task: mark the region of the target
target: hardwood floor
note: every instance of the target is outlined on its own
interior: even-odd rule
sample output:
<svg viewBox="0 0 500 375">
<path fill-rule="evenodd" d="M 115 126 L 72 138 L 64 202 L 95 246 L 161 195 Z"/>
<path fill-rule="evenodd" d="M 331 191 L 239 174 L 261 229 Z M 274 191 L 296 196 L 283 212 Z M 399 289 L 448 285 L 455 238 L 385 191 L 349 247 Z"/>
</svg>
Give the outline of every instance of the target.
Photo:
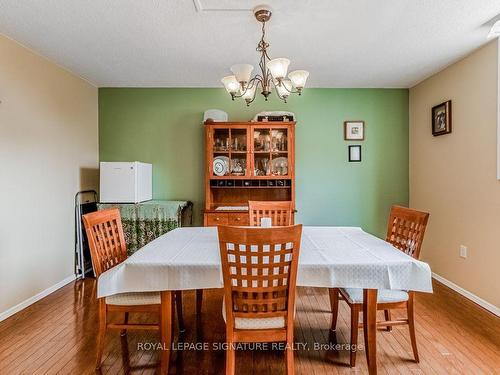
<svg viewBox="0 0 500 375">
<path fill-rule="evenodd" d="M 416 326 L 420 357 L 420 364 L 414 364 L 407 327 L 394 327 L 392 332 L 378 331 L 378 359 L 379 373 L 402 374 L 416 373 L 425 374 L 500 374 L 500 319 L 487 312 L 436 281 L 434 294 L 416 294 Z M 0 323 L 0 374 L 94 374 L 95 349 L 97 326 L 97 308 L 94 279 L 70 284 L 8 319 Z M 330 344 L 329 330 L 331 317 L 327 289 L 300 288 L 295 323 L 295 340 L 298 349 L 295 353 L 296 373 L 301 374 L 333 374 L 368 373 L 364 353 L 359 351 L 356 369 L 349 368 L 349 350 L 332 351 L 326 349 Z M 194 292 L 184 292 L 184 316 L 187 329 L 180 341 L 186 345 L 206 342 L 210 350 L 196 350 L 192 347 L 173 351 L 172 374 L 221 374 L 224 370 L 224 351 L 217 346 L 224 341 L 224 324 L 221 314 L 222 290 L 211 290 L 204 293 L 202 328 L 197 336 L 194 308 Z M 109 332 L 103 358 L 102 374 L 155 374 L 159 351 L 149 348 L 159 342 L 156 332 L 129 332 L 126 339 L 121 337 L 118 332 Z M 244 350 L 236 352 L 236 374 L 285 374 L 285 363 L 283 353 L 277 350 Z M 344 302 L 341 302 L 336 344 L 341 345 L 349 342 L 349 312 Z M 145 323 L 149 318 L 131 316 L 130 320 L 138 319 Z M 178 332 L 176 332 L 176 349 L 180 347 Z M 394 311 L 393 316 L 398 317 L 400 312 Z M 359 343 L 363 342 L 360 331 Z M 321 345 L 318 351 L 314 345 Z"/>
</svg>

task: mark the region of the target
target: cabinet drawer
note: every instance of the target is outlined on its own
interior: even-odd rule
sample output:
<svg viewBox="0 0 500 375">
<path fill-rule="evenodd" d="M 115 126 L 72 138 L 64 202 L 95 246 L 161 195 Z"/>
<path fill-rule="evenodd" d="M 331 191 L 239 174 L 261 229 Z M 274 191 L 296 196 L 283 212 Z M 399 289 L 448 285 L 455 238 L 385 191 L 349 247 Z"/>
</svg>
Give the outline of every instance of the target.
<svg viewBox="0 0 500 375">
<path fill-rule="evenodd" d="M 237 213 L 235 214 L 228 214 L 228 219 L 229 225 L 240 226 L 248 226 L 249 224 L 249 214 L 247 213 Z"/>
<path fill-rule="evenodd" d="M 207 216 L 207 225 L 209 226 L 224 225 L 228 225 L 228 215 L 226 214 L 206 214 Z"/>
</svg>

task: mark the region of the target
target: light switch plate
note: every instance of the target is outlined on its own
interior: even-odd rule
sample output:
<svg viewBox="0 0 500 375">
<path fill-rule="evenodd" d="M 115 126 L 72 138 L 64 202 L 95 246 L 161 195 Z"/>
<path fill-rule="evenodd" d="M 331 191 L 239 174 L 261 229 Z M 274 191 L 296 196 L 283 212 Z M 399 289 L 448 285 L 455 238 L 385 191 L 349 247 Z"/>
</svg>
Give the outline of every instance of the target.
<svg viewBox="0 0 500 375">
<path fill-rule="evenodd" d="M 466 246 L 462 245 L 460 245 L 460 257 L 463 258 L 467 258 L 467 250 L 468 250 Z"/>
</svg>

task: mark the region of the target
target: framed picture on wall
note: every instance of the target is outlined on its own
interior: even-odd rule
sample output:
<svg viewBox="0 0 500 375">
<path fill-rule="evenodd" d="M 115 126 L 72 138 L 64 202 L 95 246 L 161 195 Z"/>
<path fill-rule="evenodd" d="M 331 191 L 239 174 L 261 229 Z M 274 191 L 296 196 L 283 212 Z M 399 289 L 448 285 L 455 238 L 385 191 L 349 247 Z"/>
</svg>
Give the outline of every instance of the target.
<svg viewBox="0 0 500 375">
<path fill-rule="evenodd" d="M 451 100 L 447 101 L 433 107 L 432 110 L 432 135 L 437 136 L 452 133 L 452 113 Z"/>
<path fill-rule="evenodd" d="M 365 125 L 364 121 L 345 121 L 344 124 L 344 139 L 347 140 L 358 140 L 356 141 L 364 140 L 364 129 Z"/>
<path fill-rule="evenodd" d="M 361 145 L 349 145 L 348 148 L 348 161 L 351 162 L 361 162 Z"/>
</svg>

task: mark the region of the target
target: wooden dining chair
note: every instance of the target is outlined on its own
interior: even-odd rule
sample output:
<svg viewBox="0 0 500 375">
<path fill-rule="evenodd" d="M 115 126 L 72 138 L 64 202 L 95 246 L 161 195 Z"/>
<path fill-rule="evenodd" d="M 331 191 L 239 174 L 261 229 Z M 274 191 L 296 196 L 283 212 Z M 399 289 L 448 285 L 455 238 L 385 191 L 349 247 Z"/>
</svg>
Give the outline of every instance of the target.
<svg viewBox="0 0 500 375">
<path fill-rule="evenodd" d="M 272 226 L 288 226 L 293 224 L 292 216 L 293 210 L 293 206 L 291 201 L 248 201 L 249 209 L 250 226 L 261 226 L 261 218 L 266 217 L 271 218 Z"/>
<path fill-rule="evenodd" d="M 98 299 L 99 311 L 99 328 L 97 340 L 97 348 L 96 369 L 100 368 L 107 329 L 120 329 L 122 336 L 126 335 L 127 330 L 160 330 L 162 342 L 166 342 L 166 335 L 171 333 L 172 327 L 164 327 L 167 310 L 163 308 L 165 304 L 159 292 L 142 292 L 140 293 L 122 293 Z M 83 215 L 83 219 L 90 249 L 92 263 L 97 280 L 101 274 L 123 262 L 127 257 L 126 247 L 120 213 L 118 209 L 108 209 Z M 157 313 L 160 317 L 160 322 L 156 324 L 145 324 L 129 323 L 129 313 Z M 124 313 L 124 323 L 114 323 L 108 322 L 108 314 L 112 312 Z M 182 313 L 178 307 L 179 326 L 182 330 Z M 180 292 L 175 292 L 175 300 L 180 301 Z M 172 316 L 174 311 L 172 308 Z"/>
<path fill-rule="evenodd" d="M 421 248 L 429 216 L 428 213 L 394 205 L 391 209 L 388 225 L 386 240 L 395 247 L 416 259 L 419 258 Z M 414 315 L 414 292 L 399 290 L 379 290 L 377 300 L 377 310 L 383 310 L 385 320 L 377 322 L 377 327 L 385 327 L 387 331 L 391 331 L 394 325 L 408 325 L 415 362 L 419 361 L 415 332 Z M 363 306 L 363 290 L 352 288 L 333 288 L 329 290 L 332 312 L 332 330 L 336 331 L 339 299 L 344 299 L 351 310 L 351 344 L 350 363 L 351 367 L 355 367 L 358 329 L 364 327 L 359 321 L 359 316 Z M 407 309 L 407 319 L 391 320 L 391 309 Z"/>
<path fill-rule="evenodd" d="M 260 222 L 262 217 L 270 217 L 272 221 L 272 226 L 288 226 L 293 223 L 292 216 L 293 211 L 292 202 L 288 201 L 248 201 L 249 209 L 249 226 L 261 226 Z M 196 292 L 196 306 L 197 326 L 201 326 L 201 314 L 203 295 L 203 290 L 199 289 Z"/>
<path fill-rule="evenodd" d="M 287 374 L 294 374 L 293 343 L 295 297 L 296 283 L 302 225 L 280 228 L 250 228 L 219 226 L 218 230 L 224 287 L 224 298 L 222 312 L 226 325 L 226 371 L 227 375 L 235 373 L 235 347 L 236 343 L 260 342 L 286 342 L 286 364 Z"/>
</svg>

